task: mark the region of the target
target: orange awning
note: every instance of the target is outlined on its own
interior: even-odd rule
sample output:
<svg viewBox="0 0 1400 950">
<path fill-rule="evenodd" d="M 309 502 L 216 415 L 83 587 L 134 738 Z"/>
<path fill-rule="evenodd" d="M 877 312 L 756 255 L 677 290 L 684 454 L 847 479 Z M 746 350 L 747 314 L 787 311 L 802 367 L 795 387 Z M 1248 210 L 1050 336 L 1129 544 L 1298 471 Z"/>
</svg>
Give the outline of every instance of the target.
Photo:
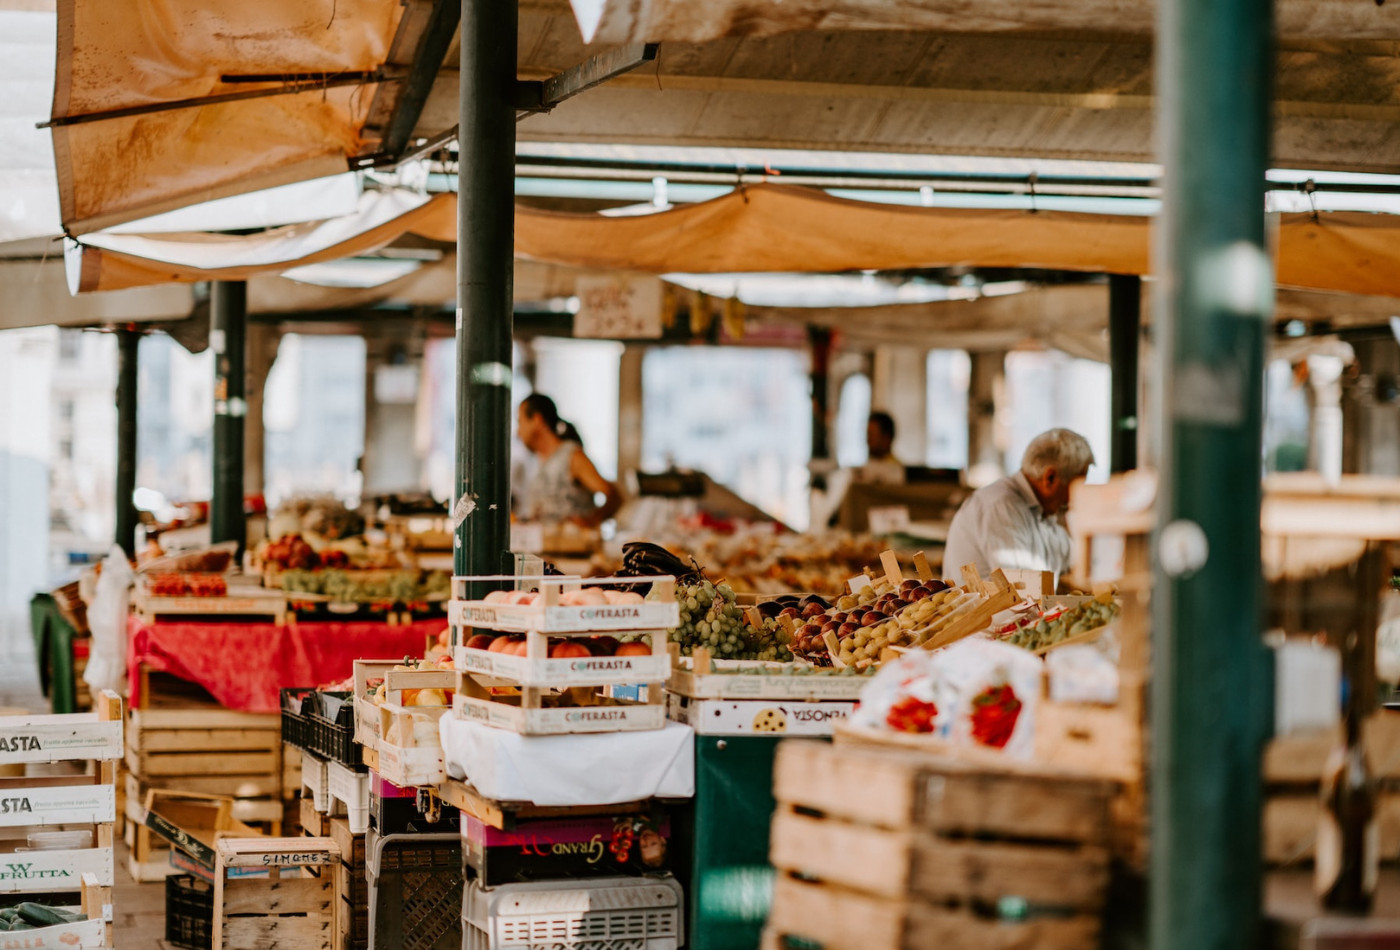
<svg viewBox="0 0 1400 950">
<path fill-rule="evenodd" d="M 63 225 L 72 233 L 84 233 L 192 203 L 344 171 L 349 161 L 374 149 L 365 131 L 404 6 L 396 0 L 240 0 L 235 4 L 193 0 L 58 0 L 58 55 L 53 110 L 53 138 Z"/>
</svg>

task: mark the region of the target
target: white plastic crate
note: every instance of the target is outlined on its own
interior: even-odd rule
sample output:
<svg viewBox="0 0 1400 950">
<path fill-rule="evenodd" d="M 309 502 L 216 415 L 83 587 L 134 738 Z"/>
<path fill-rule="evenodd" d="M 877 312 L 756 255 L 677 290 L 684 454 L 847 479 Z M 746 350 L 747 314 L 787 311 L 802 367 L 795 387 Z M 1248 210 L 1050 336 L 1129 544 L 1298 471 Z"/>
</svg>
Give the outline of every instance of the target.
<svg viewBox="0 0 1400 950">
<path fill-rule="evenodd" d="M 676 950 L 684 944 L 683 897 L 680 885 L 670 876 L 605 878 L 591 881 L 554 881 L 510 884 L 490 889 L 481 888 L 474 880 L 463 891 L 463 950 Z"/>
</svg>

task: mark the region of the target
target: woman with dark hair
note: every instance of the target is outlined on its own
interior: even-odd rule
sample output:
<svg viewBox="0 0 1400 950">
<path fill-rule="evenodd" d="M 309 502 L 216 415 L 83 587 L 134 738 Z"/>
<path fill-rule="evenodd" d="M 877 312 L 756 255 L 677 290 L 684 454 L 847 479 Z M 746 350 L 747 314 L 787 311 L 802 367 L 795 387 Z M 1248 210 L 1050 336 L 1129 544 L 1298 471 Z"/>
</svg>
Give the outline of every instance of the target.
<svg viewBox="0 0 1400 950">
<path fill-rule="evenodd" d="M 602 477 L 583 451 L 577 430 L 570 424 L 560 419 L 555 403 L 549 397 L 536 393 L 523 400 L 519 407 L 518 430 L 520 441 L 539 458 L 519 511 L 523 520 L 550 522 L 572 521 L 588 527 L 596 527 L 614 515 L 621 506 L 622 498 L 617 486 Z M 595 504 L 595 494 L 606 496 L 602 506 Z"/>
</svg>

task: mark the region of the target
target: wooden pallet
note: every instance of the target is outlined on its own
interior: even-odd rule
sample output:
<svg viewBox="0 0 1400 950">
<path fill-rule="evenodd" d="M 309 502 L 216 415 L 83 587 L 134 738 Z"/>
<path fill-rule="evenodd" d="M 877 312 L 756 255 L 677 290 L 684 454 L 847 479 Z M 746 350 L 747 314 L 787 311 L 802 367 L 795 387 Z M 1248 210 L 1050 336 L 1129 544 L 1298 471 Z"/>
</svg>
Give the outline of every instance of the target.
<svg viewBox="0 0 1400 950">
<path fill-rule="evenodd" d="M 773 777 L 777 802 L 769 857 L 777 872 L 767 942 L 776 948 L 789 938 L 814 942 L 826 950 L 900 950 L 930 947 L 1044 948 L 1048 950 L 1088 950 L 1096 945 L 1108 879 L 1112 783 L 1054 773 L 1002 772 L 954 760 L 788 740 L 780 746 Z M 1035 911 L 1022 920 L 999 920 L 987 913 L 1003 898 L 1018 898 Z M 879 801 L 871 801 L 870 788 L 880 789 Z"/>
<path fill-rule="evenodd" d="M 280 786 L 283 771 L 280 717 L 275 714 L 255 714 L 208 707 L 193 709 L 133 709 L 128 722 L 126 763 L 129 770 L 143 781 L 152 784 L 167 777 L 265 774 L 277 777 Z"/>
<path fill-rule="evenodd" d="M 337 937 L 338 880 L 342 873 L 340 849 L 332 838 L 225 839 L 218 842 L 214 901 L 213 950 L 266 950 L 273 947 L 295 947 L 299 950 L 333 950 Z M 268 878 L 228 878 L 228 870 L 236 868 L 267 868 Z"/>
</svg>

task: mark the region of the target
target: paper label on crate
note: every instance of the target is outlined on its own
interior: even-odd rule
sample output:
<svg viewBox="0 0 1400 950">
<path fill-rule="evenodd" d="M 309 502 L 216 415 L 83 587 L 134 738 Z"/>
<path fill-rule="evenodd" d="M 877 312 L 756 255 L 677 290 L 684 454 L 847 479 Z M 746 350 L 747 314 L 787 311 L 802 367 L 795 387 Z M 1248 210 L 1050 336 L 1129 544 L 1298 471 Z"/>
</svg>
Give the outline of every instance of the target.
<svg viewBox="0 0 1400 950">
<path fill-rule="evenodd" d="M 113 857 L 111 848 L 91 848 L 79 850 L 47 851 L 33 851 L 0 855 L 0 893 L 18 893 L 79 890 L 82 875 L 86 873 L 94 874 L 100 886 L 111 886 L 113 882 Z"/>
<path fill-rule="evenodd" d="M 23 788 L 0 788 L 0 827 L 70 823 L 109 822 L 115 821 L 115 789 L 112 785 L 97 786 L 80 786 L 35 787 Z"/>
<path fill-rule="evenodd" d="M 71 760 L 103 760 L 120 758 L 123 754 L 122 739 L 123 724 L 119 721 L 64 722 L 44 721 L 53 718 L 70 720 L 75 717 L 63 716 L 5 722 L 0 729 L 0 764 L 43 763 Z"/>
<path fill-rule="evenodd" d="M 847 719 L 856 706 L 856 702 L 838 701 L 780 703 L 758 700 L 725 701 L 721 700 L 693 700 L 672 694 L 669 698 L 670 719 L 693 726 L 698 734 L 711 735 L 830 736 L 838 723 Z"/>
</svg>

